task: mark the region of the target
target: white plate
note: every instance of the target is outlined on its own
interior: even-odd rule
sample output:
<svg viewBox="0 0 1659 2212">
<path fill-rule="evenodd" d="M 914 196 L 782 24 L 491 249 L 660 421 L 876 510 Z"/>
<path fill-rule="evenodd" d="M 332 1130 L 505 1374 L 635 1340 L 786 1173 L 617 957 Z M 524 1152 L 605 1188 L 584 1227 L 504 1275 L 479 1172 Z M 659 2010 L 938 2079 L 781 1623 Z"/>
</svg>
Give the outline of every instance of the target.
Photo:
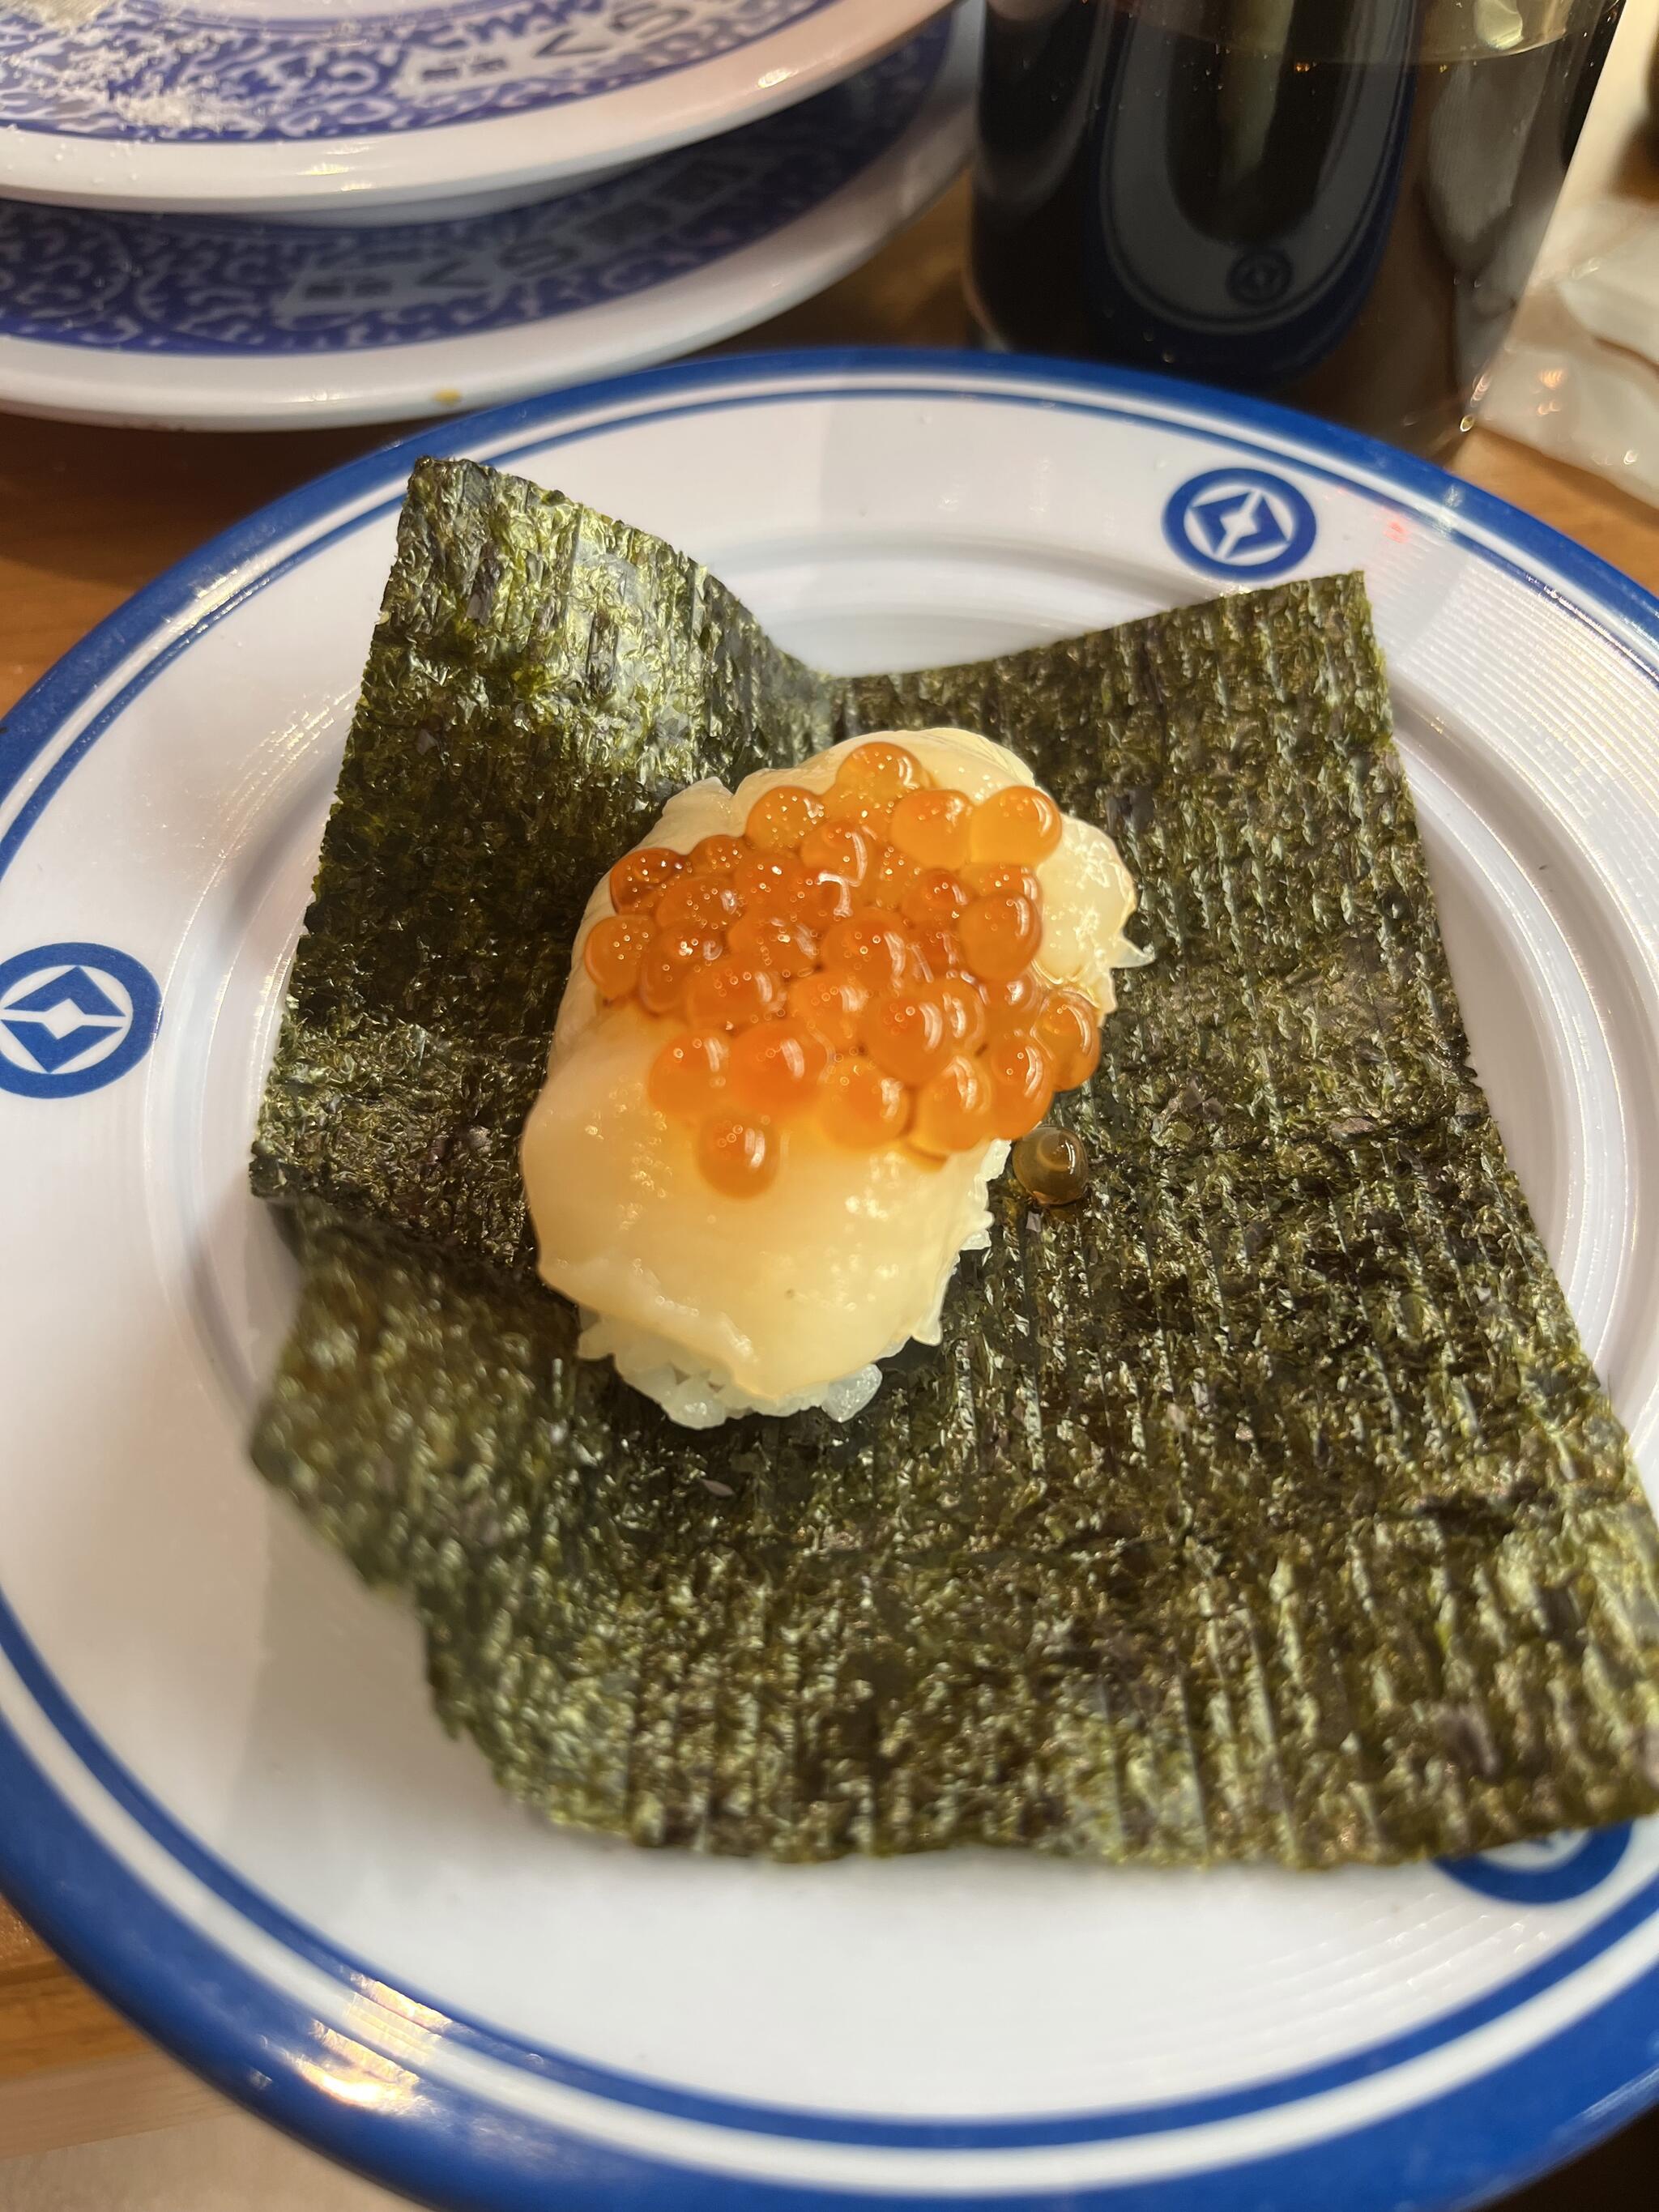
<svg viewBox="0 0 1659 2212">
<path fill-rule="evenodd" d="M 1650 2091 L 1659 1963 L 1659 1823 L 1438 1869 L 1162 1875 L 981 1853 L 806 1869 L 702 1860 L 550 1832 L 511 1805 L 430 1715 L 413 1622 L 366 1591 L 248 1469 L 243 1441 L 292 1288 L 284 1251 L 245 1183 L 247 1138 L 409 465 L 422 448 L 472 453 L 589 500 L 695 550 L 798 652 L 846 669 L 983 654 L 1285 574 L 1364 568 L 1391 661 L 1399 723 L 1480 1067 L 1583 1329 L 1652 1474 L 1659 1405 L 1659 607 L 1575 547 L 1430 467 L 1277 411 L 1126 374 L 915 354 L 713 362 L 524 404 L 368 458 L 279 503 L 144 592 L 71 654 L 11 716 L 0 772 L 0 1878 L 70 1961 L 233 2094 L 410 2193 L 471 2206 L 719 2209 L 970 2201 L 1133 2212 L 1419 2212 L 1460 2204 L 1585 2142 Z"/>
<path fill-rule="evenodd" d="M 362 9 L 339 0 L 10 0 L 0 8 L 0 190 L 11 196 L 88 205 L 208 213 L 279 214 L 353 195 L 389 205 L 439 202 L 580 177 L 707 137 L 790 106 L 879 58 L 936 12 L 943 0 L 465 0 L 398 10 Z"/>
<path fill-rule="evenodd" d="M 764 320 L 854 268 L 933 200 L 961 167 L 969 149 L 980 7 L 971 0 L 878 63 L 794 109 L 545 203 L 458 222 L 352 228 L 119 213 L 0 201 L 0 406 L 76 419 L 184 427 L 281 428 L 311 420 L 372 421 L 462 408 L 671 357 Z"/>
</svg>

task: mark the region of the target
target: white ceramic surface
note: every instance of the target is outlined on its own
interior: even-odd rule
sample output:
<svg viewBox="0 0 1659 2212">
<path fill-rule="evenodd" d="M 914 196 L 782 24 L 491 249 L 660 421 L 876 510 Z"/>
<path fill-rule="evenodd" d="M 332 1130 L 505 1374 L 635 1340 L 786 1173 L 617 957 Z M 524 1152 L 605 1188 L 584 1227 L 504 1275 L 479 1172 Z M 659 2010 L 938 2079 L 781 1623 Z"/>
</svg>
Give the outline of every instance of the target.
<svg viewBox="0 0 1659 2212">
<path fill-rule="evenodd" d="M 1642 2093 L 1659 1980 L 1659 1830 L 1649 1826 L 1442 1869 L 1158 1875 L 982 1854 L 806 1869 L 702 1861 L 549 1832 L 507 1802 L 429 1715 L 414 1626 L 311 1540 L 246 1467 L 242 1439 L 287 1316 L 289 1260 L 245 1183 L 246 1141 L 392 532 L 408 448 L 370 458 L 278 507 L 133 603 L 23 704 L 0 744 L 0 1875 L 73 1960 L 235 2094 L 399 2186 L 456 2203 L 702 2208 L 966 2199 L 1203 2212 L 1451 2207 L 1577 2145 Z M 555 484 L 693 549 L 798 653 L 843 669 L 978 656 L 1288 574 L 1365 570 L 1478 1063 L 1573 1305 L 1652 1479 L 1659 1397 L 1659 610 L 1551 533 L 1422 465 L 1269 410 L 1131 377 L 911 354 L 706 363 L 532 404 L 426 439 Z"/>
<path fill-rule="evenodd" d="M 0 192 L 11 197 L 109 209 L 272 216 L 351 199 L 415 210 L 575 179 L 713 136 L 793 105 L 880 58 L 939 10 L 942 0 L 447 0 L 403 8 L 361 9 L 349 0 L 0 0 Z"/>
<path fill-rule="evenodd" d="M 315 421 L 368 422 L 451 411 L 659 361 L 747 329 L 836 281 L 930 204 L 968 158 L 980 1 L 969 1 L 878 62 L 793 109 L 542 203 L 457 221 L 343 227 L 113 213 L 0 201 L 0 404 L 22 412 L 148 426 L 278 428 Z"/>
</svg>

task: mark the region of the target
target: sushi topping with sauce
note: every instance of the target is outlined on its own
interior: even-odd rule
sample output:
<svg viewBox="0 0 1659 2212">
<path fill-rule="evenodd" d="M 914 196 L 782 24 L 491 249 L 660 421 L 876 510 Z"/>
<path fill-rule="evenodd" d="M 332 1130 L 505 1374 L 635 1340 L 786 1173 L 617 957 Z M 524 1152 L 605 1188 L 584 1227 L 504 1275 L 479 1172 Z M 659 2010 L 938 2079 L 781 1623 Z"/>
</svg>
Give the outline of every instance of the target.
<svg viewBox="0 0 1659 2212">
<path fill-rule="evenodd" d="M 1055 1093 L 1086 1082 L 1100 1060 L 1099 1010 L 1085 993 L 1042 980 L 1043 894 L 1037 871 L 1060 848 L 1065 823 L 1055 802 L 1036 787 L 1009 783 L 980 800 L 938 784 L 910 749 L 878 738 L 847 750 L 826 792 L 777 783 L 750 805 L 741 835 L 706 836 L 687 853 L 647 845 L 619 860 L 608 878 L 613 914 L 593 925 L 583 950 L 584 971 L 608 1006 L 630 1002 L 675 1025 L 652 1061 L 647 1091 L 659 1112 L 690 1127 L 699 1170 L 715 1188 L 734 1197 L 758 1194 L 773 1182 L 784 1160 L 788 1126 L 809 1116 L 834 1144 L 860 1151 L 901 1142 L 925 1161 L 1024 1136 L 1042 1121 Z"/>
</svg>

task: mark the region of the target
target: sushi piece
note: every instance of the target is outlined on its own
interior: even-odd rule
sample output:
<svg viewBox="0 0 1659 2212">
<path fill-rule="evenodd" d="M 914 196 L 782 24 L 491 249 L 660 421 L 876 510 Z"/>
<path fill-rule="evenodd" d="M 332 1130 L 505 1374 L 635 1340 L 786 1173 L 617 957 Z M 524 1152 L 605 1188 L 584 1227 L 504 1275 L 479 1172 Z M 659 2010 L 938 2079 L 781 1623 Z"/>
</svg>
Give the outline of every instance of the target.
<svg viewBox="0 0 1659 2212">
<path fill-rule="evenodd" d="M 943 1299 L 960 1256 L 986 1243 L 988 1185 L 1059 1092 L 1087 1080 L 1100 1058 L 1100 1024 L 1114 1006 L 1113 970 L 1141 957 L 1124 936 L 1135 889 L 1110 837 L 1058 809 L 1014 754 L 964 730 L 940 729 L 847 740 L 791 769 L 694 785 L 672 799 L 647 840 L 606 872 L 583 915 L 544 1085 L 523 1133 L 522 1170 L 543 1279 L 582 1309 L 582 1355 L 611 1358 L 618 1373 L 687 1426 L 708 1427 L 739 1413 L 784 1415 L 812 1405 L 848 1419 L 878 1389 L 881 1362 L 912 1339 L 937 1344 Z"/>
</svg>

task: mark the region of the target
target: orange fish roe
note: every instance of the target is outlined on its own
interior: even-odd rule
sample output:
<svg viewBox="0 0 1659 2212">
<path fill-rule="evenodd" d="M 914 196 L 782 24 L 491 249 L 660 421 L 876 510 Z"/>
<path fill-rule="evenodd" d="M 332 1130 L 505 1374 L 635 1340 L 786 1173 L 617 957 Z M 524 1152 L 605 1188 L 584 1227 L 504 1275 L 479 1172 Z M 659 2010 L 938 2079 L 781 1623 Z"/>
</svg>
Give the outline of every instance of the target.
<svg viewBox="0 0 1659 2212">
<path fill-rule="evenodd" d="M 819 1125 L 832 1141 L 853 1150 L 875 1150 L 902 1136 L 912 1112 L 912 1094 L 904 1084 L 863 1057 L 838 1057 L 829 1071 L 819 1107 Z"/>
<path fill-rule="evenodd" d="M 847 918 L 854 910 L 855 895 L 849 885 L 837 877 L 807 878 L 790 896 L 787 912 L 803 926 L 821 936 L 835 921 Z"/>
<path fill-rule="evenodd" d="M 1052 994 L 1033 1024 L 1033 1034 L 1047 1052 L 1054 1069 L 1056 1089 L 1072 1089 L 1088 1080 L 1098 1065 L 1101 1051 L 1099 1018 L 1091 1001 L 1076 991 L 1059 991 Z"/>
<path fill-rule="evenodd" d="M 628 997 L 637 987 L 642 957 L 654 933 L 654 924 L 648 916 L 630 915 L 610 917 L 597 923 L 589 934 L 584 950 L 584 967 L 602 999 L 615 1000 Z"/>
<path fill-rule="evenodd" d="M 748 962 L 770 969 L 785 980 L 811 973 L 817 964 L 817 949 L 814 933 L 787 916 L 761 913 L 743 915 L 731 927 L 726 941 L 729 952 Z"/>
<path fill-rule="evenodd" d="M 743 860 L 750 856 L 753 850 L 745 838 L 716 834 L 704 838 L 693 847 L 688 857 L 690 871 L 696 875 L 730 876 Z"/>
<path fill-rule="evenodd" d="M 753 804 L 745 823 L 745 834 L 751 843 L 766 850 L 793 850 L 824 817 L 823 801 L 800 786 L 784 785 L 773 787 Z"/>
<path fill-rule="evenodd" d="M 866 1009 L 860 1036 L 865 1049 L 878 1066 L 908 1085 L 919 1085 L 938 1073 L 952 1055 L 954 1047 L 940 1003 L 923 992 L 902 992 L 873 999 Z"/>
<path fill-rule="evenodd" d="M 991 794 L 974 812 L 969 844 L 973 860 L 1017 863 L 1035 866 L 1054 852 L 1063 834 L 1063 818 L 1056 804 L 1043 793 L 1030 786 L 1012 785 Z"/>
<path fill-rule="evenodd" d="M 854 975 L 872 990 L 893 990 L 903 981 L 907 971 L 908 939 L 885 908 L 868 908 L 831 927 L 821 942 L 822 965 Z"/>
<path fill-rule="evenodd" d="M 653 936 L 641 960 L 635 990 L 641 1005 L 649 1014 L 671 1014 L 678 1006 L 692 972 L 719 959 L 724 943 L 717 933 L 660 933 Z"/>
<path fill-rule="evenodd" d="M 890 845 L 880 844 L 866 880 L 858 891 L 859 902 L 879 905 L 902 912 L 904 896 L 921 872 L 916 864 Z"/>
<path fill-rule="evenodd" d="M 994 1104 L 991 1080 L 978 1060 L 958 1054 L 918 1091 L 909 1139 L 921 1151 L 944 1155 L 971 1149 L 989 1139 L 994 1133 Z"/>
<path fill-rule="evenodd" d="M 977 861 L 968 864 L 962 872 L 962 880 L 975 896 L 1006 895 L 1019 896 L 1041 910 L 1042 889 L 1033 870 L 1017 863 L 1000 861 Z"/>
<path fill-rule="evenodd" d="M 1054 1095 L 1053 1067 L 1044 1047 L 1028 1033 L 1016 1030 L 993 1041 L 980 1060 L 992 1088 L 994 1133 L 1012 1141 L 1025 1135 L 1044 1119 Z"/>
<path fill-rule="evenodd" d="M 757 1196 L 775 1181 L 781 1159 L 781 1147 L 775 1133 L 764 1121 L 731 1115 L 717 1115 L 702 1123 L 696 1146 L 698 1164 L 706 1180 L 717 1190 L 734 1197 Z"/>
<path fill-rule="evenodd" d="M 651 910 L 651 918 L 658 930 L 677 933 L 725 930 L 742 909 L 736 894 L 726 884 L 711 878 L 690 874 L 678 878 L 660 893 Z"/>
<path fill-rule="evenodd" d="M 802 1024 L 786 1021 L 763 1022 L 738 1034 L 731 1044 L 729 1080 L 732 1099 L 740 1108 L 765 1119 L 787 1119 L 811 1107 L 834 1056 L 823 1041 Z"/>
<path fill-rule="evenodd" d="M 996 1036 L 1022 1027 L 1031 1027 L 1047 999 L 1047 991 L 1036 975 L 1029 970 L 1000 982 L 981 981 L 979 994 L 990 1032 Z"/>
<path fill-rule="evenodd" d="M 805 870 L 793 854 L 752 853 L 737 866 L 732 878 L 732 887 L 745 911 L 785 914 L 809 883 Z"/>
<path fill-rule="evenodd" d="M 985 1042 L 990 1026 L 983 988 L 957 975 L 947 975 L 928 988 L 940 1006 L 953 1050 L 972 1054 L 979 1051 Z"/>
<path fill-rule="evenodd" d="M 788 1015 L 823 1041 L 834 1054 L 847 1054 L 857 1048 L 861 1016 L 870 995 L 864 984 L 846 972 L 821 970 L 792 981 L 787 991 Z"/>
<path fill-rule="evenodd" d="M 932 868 L 916 872 L 902 893 L 899 906 L 905 918 L 921 930 L 952 929 L 974 896 L 967 883 L 945 868 Z"/>
<path fill-rule="evenodd" d="M 892 803 L 927 784 L 927 777 L 918 759 L 908 749 L 887 740 L 872 740 L 855 746 L 842 760 L 836 772 L 836 787 L 855 790 L 872 799 Z"/>
<path fill-rule="evenodd" d="M 884 843 L 889 839 L 892 802 L 872 798 L 855 787 L 836 784 L 824 796 L 826 822 L 860 830 L 873 839 Z"/>
<path fill-rule="evenodd" d="M 872 840 L 862 830 L 848 823 L 826 822 L 811 830 L 799 845 L 799 860 L 809 875 L 836 878 L 854 888 L 862 884 L 870 870 L 873 850 Z"/>
<path fill-rule="evenodd" d="M 1046 985 L 1036 969 L 1043 937 L 1041 863 L 1059 846 L 1064 819 L 1047 795 L 1027 787 L 1006 787 L 976 805 L 963 793 L 936 787 L 907 747 L 878 738 L 847 751 L 827 792 L 777 783 L 750 807 L 743 836 L 706 836 L 686 855 L 656 846 L 624 856 L 608 878 L 615 913 L 596 922 L 584 942 L 582 964 L 600 1000 L 672 1022 L 650 1064 L 646 1093 L 659 1112 L 689 1128 L 701 1173 L 724 1195 L 755 1195 L 772 1185 L 784 1160 L 787 1129 L 810 1117 L 824 1139 L 857 1151 L 895 1146 L 927 1169 L 999 1137 L 1015 1141 L 1042 1123 L 1055 1094 L 1087 1079 L 1100 1060 L 1099 1016 L 1080 991 Z"/>
<path fill-rule="evenodd" d="M 784 997 L 784 983 L 770 969 L 731 953 L 695 970 L 685 983 L 684 1004 L 687 1018 L 696 1026 L 742 1030 L 770 1015 Z"/>
<path fill-rule="evenodd" d="M 1038 951 L 1042 937 L 1041 910 L 1019 896 L 999 895 L 977 899 L 963 913 L 957 932 L 969 970 L 992 981 L 1007 981 L 1025 970 Z"/>
<path fill-rule="evenodd" d="M 665 886 L 685 871 L 688 863 L 684 855 L 665 847 L 643 848 L 625 856 L 610 871 L 609 887 L 613 905 L 619 915 L 652 905 Z"/>
<path fill-rule="evenodd" d="M 969 859 L 971 826 L 975 811 L 971 802 L 961 793 L 933 789 L 911 793 L 896 805 L 890 826 L 890 841 L 904 854 L 926 866 L 957 868 Z"/>
<path fill-rule="evenodd" d="M 914 965 L 925 970 L 925 975 L 918 980 L 937 980 L 960 970 L 964 964 L 959 939 L 952 929 L 918 930 L 908 925 Z"/>
</svg>

